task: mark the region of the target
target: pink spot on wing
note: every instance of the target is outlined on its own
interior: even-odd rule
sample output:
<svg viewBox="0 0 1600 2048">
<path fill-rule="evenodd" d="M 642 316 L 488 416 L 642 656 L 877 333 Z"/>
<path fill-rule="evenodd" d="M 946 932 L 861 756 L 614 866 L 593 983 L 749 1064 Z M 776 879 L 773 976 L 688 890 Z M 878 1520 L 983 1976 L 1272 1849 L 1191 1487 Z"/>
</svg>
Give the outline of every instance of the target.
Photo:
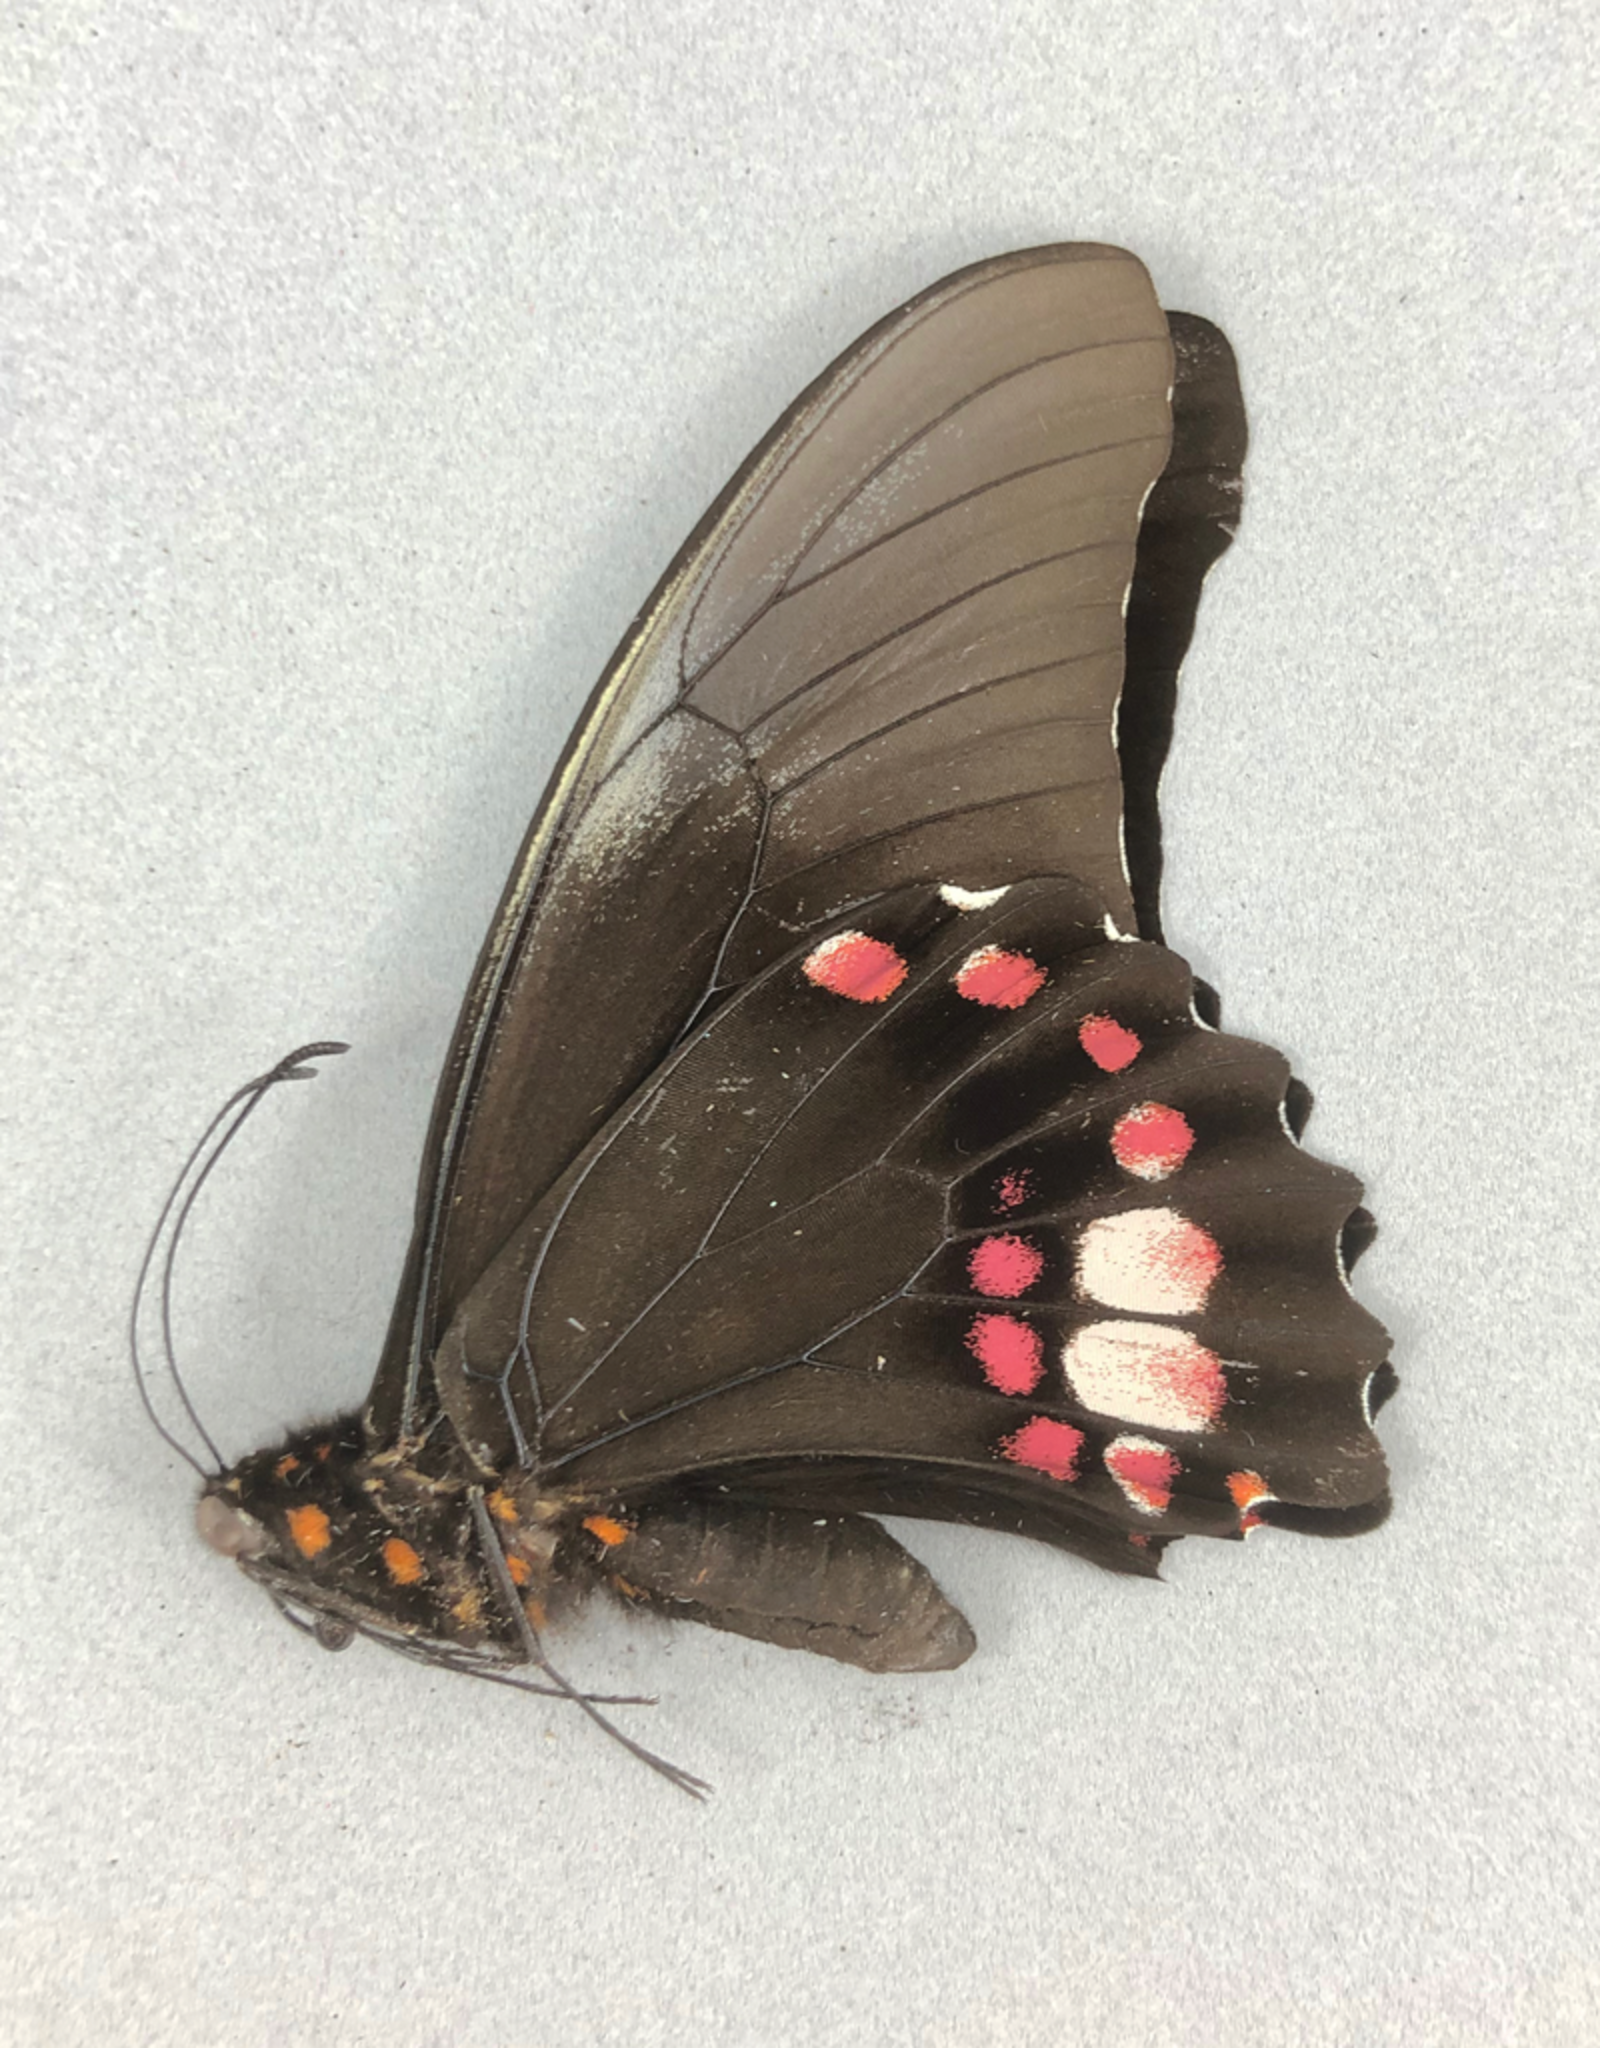
<svg viewBox="0 0 1600 2048">
<path fill-rule="evenodd" d="M 1083 1050 L 1094 1063 L 1106 1072 L 1120 1072 L 1134 1060 L 1142 1049 L 1142 1041 L 1136 1033 L 1118 1023 L 1108 1015 L 1096 1014 L 1085 1019 L 1079 1028 L 1078 1037 Z"/>
<path fill-rule="evenodd" d="M 1043 1342 L 1038 1332 L 1018 1318 L 1003 1314 L 981 1314 L 975 1318 L 966 1338 L 967 1349 L 975 1356 L 990 1386 L 1007 1395 L 1024 1395 L 1032 1392 L 1043 1375 Z"/>
<path fill-rule="evenodd" d="M 1083 1229 L 1077 1247 L 1076 1282 L 1081 1295 L 1105 1305 L 1147 1315 L 1187 1314 L 1203 1309 L 1212 1285 L 1223 1266 L 1223 1256 L 1213 1237 L 1199 1225 L 1169 1208 L 1144 1208 L 1094 1220 Z"/>
<path fill-rule="evenodd" d="M 1062 1353 L 1062 1365 L 1072 1393 L 1087 1409 L 1128 1422 L 1173 1431 L 1204 1431 L 1213 1424 L 1227 1400 L 1227 1385 L 1220 1358 L 1184 1330 L 1135 1321 L 1103 1321 L 1087 1325 L 1073 1333 Z"/>
<path fill-rule="evenodd" d="M 909 967 L 894 947 L 859 931 L 844 931 L 820 943 L 802 962 L 802 972 L 815 986 L 857 1002 L 872 1003 L 884 1001 L 905 981 Z"/>
<path fill-rule="evenodd" d="M 1122 1115 L 1111 1133 L 1111 1149 L 1118 1164 L 1129 1173 L 1142 1180 L 1155 1181 L 1166 1178 L 1183 1165 L 1194 1143 L 1194 1131 L 1180 1111 L 1155 1103 L 1144 1103 Z"/>
<path fill-rule="evenodd" d="M 1181 1468 L 1179 1458 L 1169 1448 L 1153 1440 L 1132 1435 L 1123 1435 L 1114 1439 L 1104 1452 L 1105 1465 L 1129 1502 L 1142 1512 L 1160 1514 L 1169 1506 L 1173 1484 Z"/>
<path fill-rule="evenodd" d="M 1009 1299 L 1022 1295 L 1036 1283 L 1043 1269 L 1043 1253 L 1024 1239 L 1011 1233 L 983 1238 L 969 1254 L 968 1271 L 977 1292 L 988 1296 Z"/>
<path fill-rule="evenodd" d="M 976 950 L 962 963 L 954 978 L 958 993 L 966 999 L 987 1007 L 1011 1010 L 1024 1006 L 1044 985 L 1047 972 L 1028 956 L 991 945 Z"/>
<path fill-rule="evenodd" d="M 1066 1481 L 1076 1478 L 1078 1462 L 1084 1440 L 1083 1433 L 1070 1425 L 1037 1415 L 1002 1441 L 999 1447 L 1001 1454 L 1009 1460 L 1042 1472 L 1055 1479 Z"/>
<path fill-rule="evenodd" d="M 1033 1196 L 1035 1184 L 1033 1172 L 1027 1168 L 1007 1172 L 1001 1175 L 995 1185 L 993 1199 L 995 1208 L 1007 1212 L 1022 1205 Z"/>
</svg>

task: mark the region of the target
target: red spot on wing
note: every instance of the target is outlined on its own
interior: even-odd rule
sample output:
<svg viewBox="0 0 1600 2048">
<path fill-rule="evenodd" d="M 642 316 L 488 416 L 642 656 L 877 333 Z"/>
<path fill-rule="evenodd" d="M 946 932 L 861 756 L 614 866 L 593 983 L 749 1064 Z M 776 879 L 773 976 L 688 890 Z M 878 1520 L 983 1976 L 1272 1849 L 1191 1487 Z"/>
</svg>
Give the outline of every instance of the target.
<svg viewBox="0 0 1600 2048">
<path fill-rule="evenodd" d="M 1010 1010 L 1022 1007 L 1042 988 L 1047 977 L 1045 970 L 1025 954 L 1007 951 L 992 945 L 973 951 L 962 964 L 953 979 L 958 993 L 966 999 L 987 1007 Z"/>
<path fill-rule="evenodd" d="M 900 986 L 908 974 L 907 964 L 894 947 L 857 930 L 837 933 L 817 946 L 802 963 L 802 971 L 813 985 L 854 1001 L 869 1003 L 882 1002 Z"/>
<path fill-rule="evenodd" d="M 1123 1169 L 1138 1178 L 1152 1181 L 1166 1178 L 1183 1165 L 1194 1143 L 1194 1133 L 1183 1113 L 1158 1103 L 1144 1103 L 1122 1115 L 1110 1135 L 1113 1155 Z"/>
<path fill-rule="evenodd" d="M 1034 1175 L 1028 1168 L 1004 1172 L 996 1182 L 993 1194 L 994 1207 L 1003 1212 L 1019 1207 L 1032 1197 L 1035 1187 Z"/>
<path fill-rule="evenodd" d="M 1105 1466 L 1133 1506 L 1150 1513 L 1162 1513 L 1170 1503 L 1172 1486 L 1181 1468 L 1177 1455 L 1167 1447 L 1153 1440 L 1125 1434 L 1113 1440 L 1104 1453 Z"/>
<path fill-rule="evenodd" d="M 1024 1395 L 1032 1392 L 1043 1375 L 1043 1342 L 1038 1332 L 1018 1318 L 1003 1314 L 977 1315 L 966 1338 L 967 1348 L 975 1356 L 989 1384 L 1006 1395 Z"/>
<path fill-rule="evenodd" d="M 1136 1033 L 1104 1014 L 1096 1014 L 1085 1019 L 1079 1028 L 1078 1037 L 1083 1050 L 1094 1063 L 1106 1072 L 1120 1072 L 1134 1060 L 1142 1049 L 1142 1041 Z"/>
<path fill-rule="evenodd" d="M 1078 1462 L 1084 1441 L 1083 1433 L 1069 1425 L 1046 1417 L 1036 1415 L 999 1445 L 1000 1453 L 1009 1460 L 1042 1472 L 1055 1479 L 1069 1481 L 1076 1477 Z"/>
<path fill-rule="evenodd" d="M 985 1238 L 975 1246 L 969 1256 L 968 1269 L 973 1285 L 980 1294 L 1010 1300 L 1023 1294 L 1036 1283 L 1043 1269 L 1043 1254 L 1023 1238 L 1010 1233 Z"/>
</svg>

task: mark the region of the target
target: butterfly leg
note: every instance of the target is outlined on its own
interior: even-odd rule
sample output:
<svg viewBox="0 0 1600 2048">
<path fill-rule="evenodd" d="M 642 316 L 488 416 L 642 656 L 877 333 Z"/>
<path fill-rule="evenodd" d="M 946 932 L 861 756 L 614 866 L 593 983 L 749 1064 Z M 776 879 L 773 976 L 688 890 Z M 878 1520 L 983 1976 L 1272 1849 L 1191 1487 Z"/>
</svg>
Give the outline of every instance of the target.
<svg viewBox="0 0 1600 2048">
<path fill-rule="evenodd" d="M 968 1621 L 944 1596 L 930 1574 L 875 1521 L 855 1514 L 824 1514 L 692 1494 L 630 1514 L 607 1553 L 605 1569 L 615 1589 L 674 1618 L 690 1619 L 790 1648 L 805 1649 L 877 1672 L 950 1669 L 964 1662 L 976 1645 Z"/>
</svg>

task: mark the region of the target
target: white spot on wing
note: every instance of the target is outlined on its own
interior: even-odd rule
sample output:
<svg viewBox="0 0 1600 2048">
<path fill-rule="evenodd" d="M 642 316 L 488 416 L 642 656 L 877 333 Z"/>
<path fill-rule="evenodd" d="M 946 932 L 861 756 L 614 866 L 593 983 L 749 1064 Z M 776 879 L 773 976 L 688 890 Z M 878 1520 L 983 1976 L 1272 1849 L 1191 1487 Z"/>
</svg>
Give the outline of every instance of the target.
<svg viewBox="0 0 1600 2048">
<path fill-rule="evenodd" d="M 1219 1357 L 1185 1331 L 1127 1320 L 1092 1323 L 1074 1333 L 1063 1350 L 1061 1363 L 1073 1394 L 1086 1408 L 1127 1422 L 1176 1431 L 1204 1431 L 1212 1426 L 1226 1399 L 1226 1383 Z"/>
<path fill-rule="evenodd" d="M 1075 1277 L 1080 1294 L 1092 1300 L 1141 1315 L 1179 1315 L 1202 1310 L 1223 1260 L 1214 1239 L 1203 1228 L 1173 1210 L 1162 1207 L 1132 1210 L 1091 1221 L 1078 1238 Z"/>
<path fill-rule="evenodd" d="M 952 883 L 941 885 L 939 893 L 942 899 L 953 908 L 963 911 L 971 911 L 987 908 L 998 902 L 1008 893 L 1010 884 L 986 890 L 968 890 Z"/>
</svg>

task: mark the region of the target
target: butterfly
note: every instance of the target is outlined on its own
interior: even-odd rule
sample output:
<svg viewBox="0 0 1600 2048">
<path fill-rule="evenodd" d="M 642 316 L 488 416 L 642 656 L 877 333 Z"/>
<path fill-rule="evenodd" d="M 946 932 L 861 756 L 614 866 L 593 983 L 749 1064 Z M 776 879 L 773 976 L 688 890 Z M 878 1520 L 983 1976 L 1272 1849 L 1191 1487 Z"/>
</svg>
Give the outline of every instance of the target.
<svg viewBox="0 0 1600 2048">
<path fill-rule="evenodd" d="M 1388 1482 L 1371 1418 L 1392 1383 L 1383 1328 L 1353 1299 L 1347 1273 L 1372 1231 L 1354 1177 L 1300 1149 L 1308 1098 L 1277 1053 L 1220 1031 L 1214 997 L 1162 943 L 1157 785 L 1202 579 L 1235 531 L 1246 426 L 1231 351 L 1208 322 L 1161 310 L 1144 267 L 1123 250 L 1080 243 L 1010 253 L 952 274 L 870 329 L 798 399 L 713 505 L 622 642 L 566 748 L 509 881 L 454 1034 L 422 1163 L 415 1235 L 366 1408 L 227 1465 L 208 1443 L 199 1531 L 330 1648 L 360 1634 L 432 1663 L 564 1694 L 689 1791 L 701 1783 L 639 1747 L 549 1663 L 542 1632 L 565 1595 L 582 1590 L 884 1672 L 953 1668 L 975 1647 L 968 1622 L 876 1516 L 926 1517 L 1025 1534 L 1120 1572 L 1154 1575 L 1165 1546 L 1188 1533 L 1233 1538 L 1264 1522 L 1342 1533 L 1382 1519 Z M 165 1218 L 172 1237 L 237 1121 L 330 1046 L 305 1048 L 243 1090 L 198 1149 Z"/>
</svg>

